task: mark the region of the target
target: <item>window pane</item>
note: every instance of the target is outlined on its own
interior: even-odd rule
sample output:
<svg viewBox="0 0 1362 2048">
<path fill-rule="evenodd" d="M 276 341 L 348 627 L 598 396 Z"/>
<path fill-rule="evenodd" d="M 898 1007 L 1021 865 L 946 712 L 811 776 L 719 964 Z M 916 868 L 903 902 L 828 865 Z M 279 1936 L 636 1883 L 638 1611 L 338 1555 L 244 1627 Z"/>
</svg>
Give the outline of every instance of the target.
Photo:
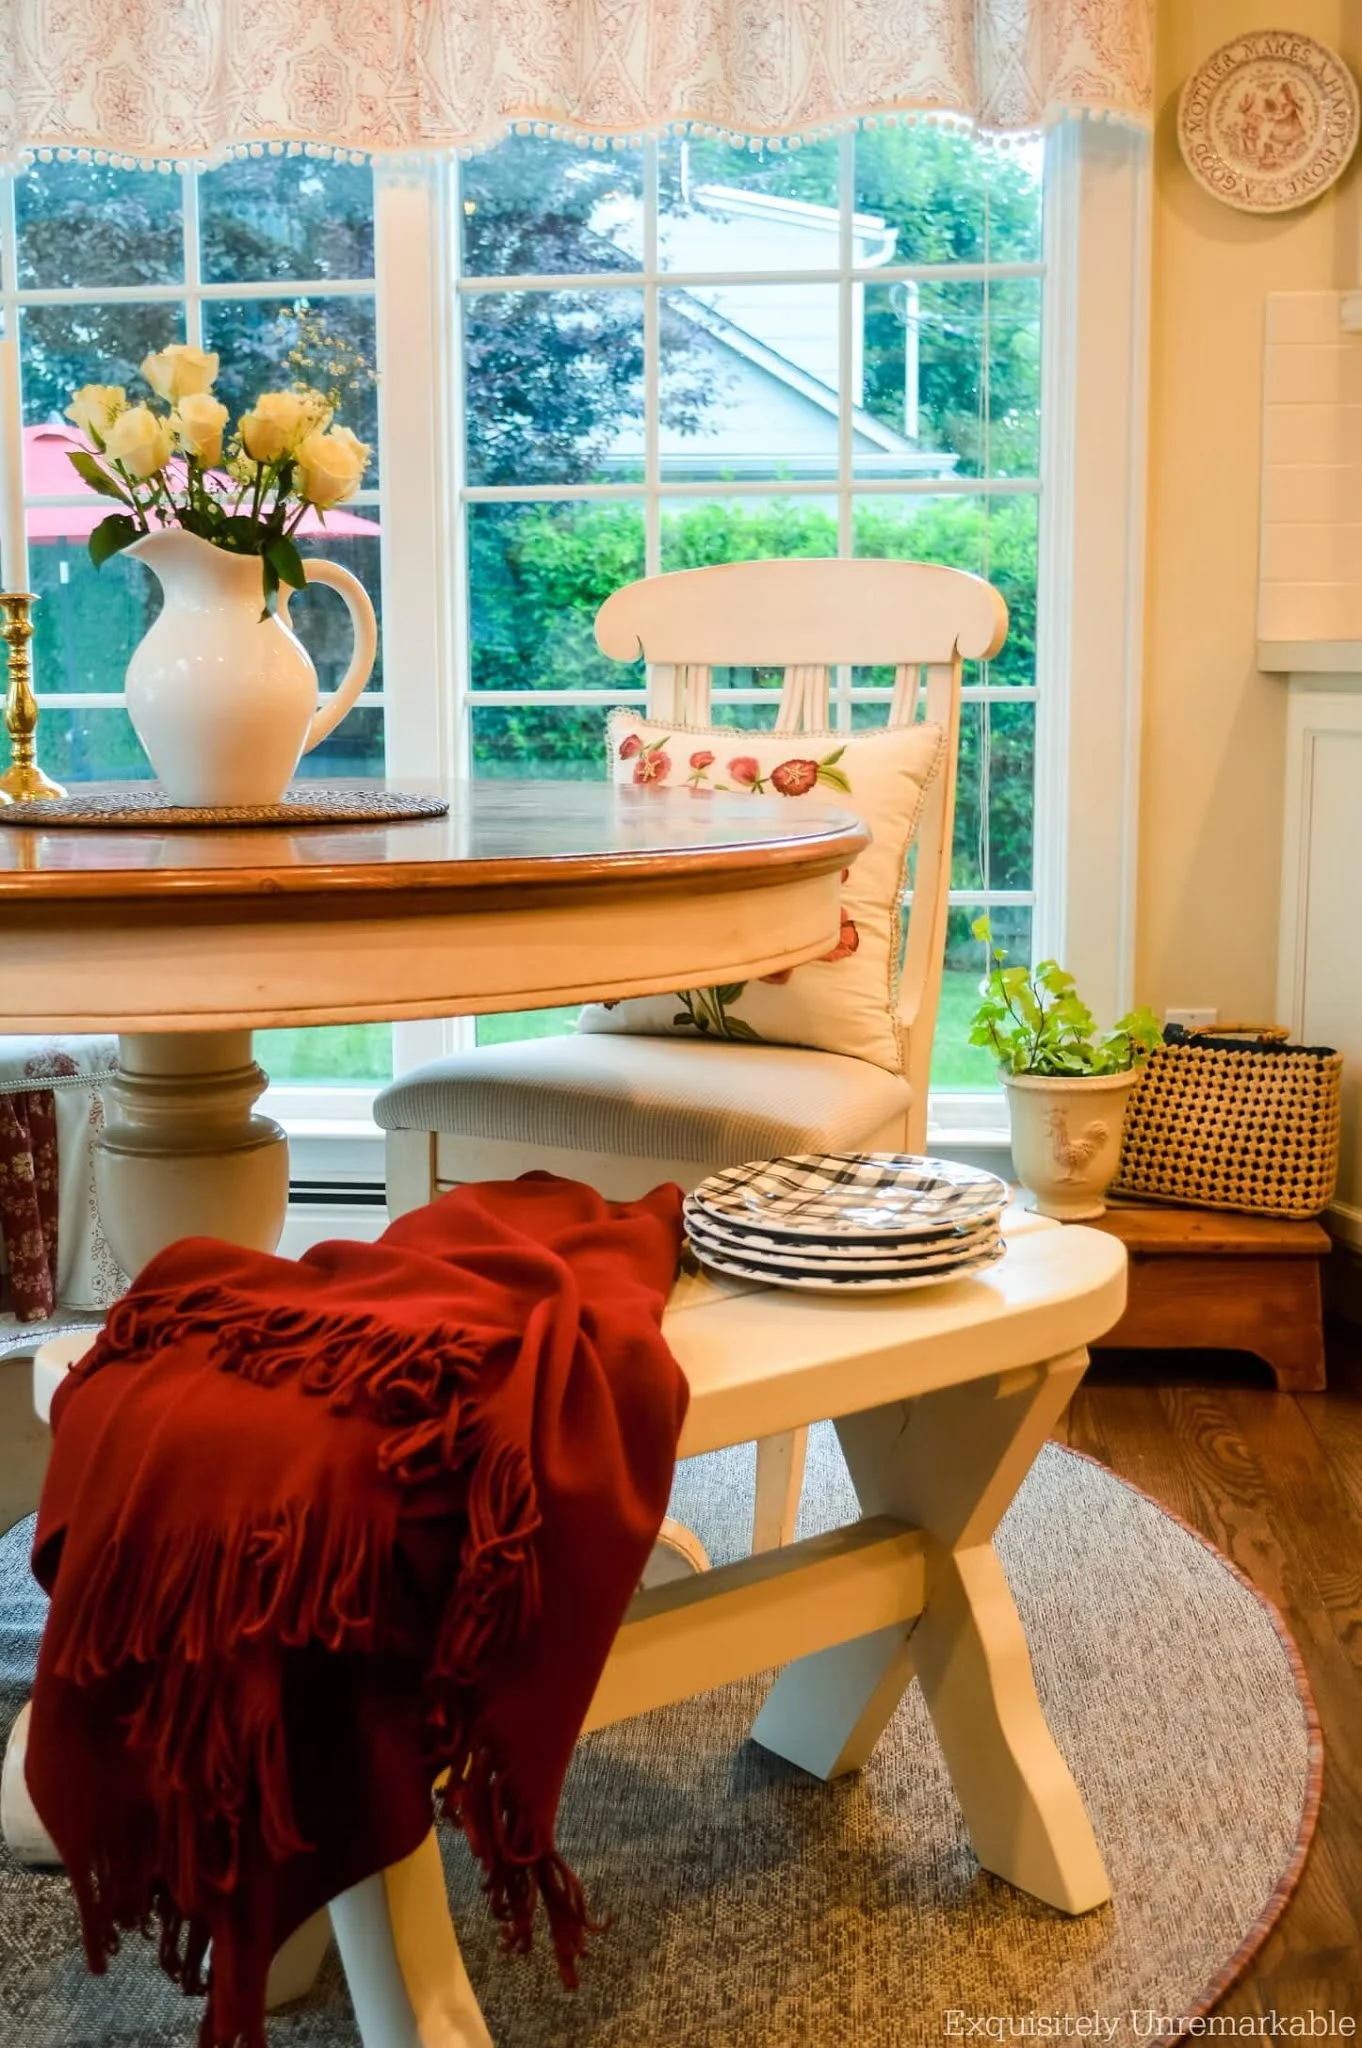
<svg viewBox="0 0 1362 2048">
<path fill-rule="evenodd" d="M 298 313 L 302 310 L 321 321 L 327 335 L 344 340 L 372 367 L 376 360 L 374 300 L 367 296 L 302 300 L 206 301 L 203 307 L 204 347 L 218 352 L 221 360 L 215 390 L 235 422 L 261 392 L 293 385 L 301 373 L 286 360 L 299 341 Z M 377 390 L 372 383 L 346 397 L 337 415 L 338 423 L 349 427 L 374 451 L 362 482 L 372 489 L 379 477 Z M 325 361 L 301 372 L 305 380 L 327 389 Z"/>
<path fill-rule="evenodd" d="M 354 644 L 348 611 L 339 593 L 321 584 L 289 593 L 289 618 L 316 665 L 321 687 L 328 692 L 336 688 L 349 665 Z M 379 626 L 378 650 L 366 692 L 381 689 L 383 682 L 381 555 L 377 519 L 373 517 L 373 534 L 325 532 L 297 535 L 300 552 L 306 557 L 321 557 L 350 570 L 364 587 L 373 604 Z M 366 507 L 364 512 L 347 515 L 356 519 L 376 515 L 377 507 Z"/>
<path fill-rule="evenodd" d="M 1031 889 L 1033 880 L 1035 753 L 1035 704 L 991 702 L 983 706 L 989 737 L 989 856 L 988 886 L 997 889 Z"/>
<path fill-rule="evenodd" d="M 773 285 L 738 282 L 660 295 L 660 394 L 659 451 L 663 478 L 836 477 L 839 439 L 837 289 L 832 285 Z"/>
<path fill-rule="evenodd" d="M 474 706 L 471 713 L 473 770 L 474 776 L 556 780 L 604 780 L 607 774 L 605 725 L 607 705 L 598 711 L 591 707 L 513 706 Z"/>
<path fill-rule="evenodd" d="M 931 1087 L 947 1091 L 994 1089 L 999 1086 L 996 1060 L 988 1049 L 968 1045 L 969 1031 L 986 965 L 983 946 L 972 937 L 971 926 L 982 906 L 953 905 L 949 910 L 944 977 L 933 1048 Z M 996 904 L 988 907 L 996 945 L 1006 948 L 1011 964 L 1029 964 L 1031 955 L 1031 908 Z"/>
<path fill-rule="evenodd" d="M 384 1022 L 321 1027 L 258 1031 L 254 1039 L 254 1052 L 272 1081 L 350 1084 L 366 1081 L 385 1081 L 393 1077 L 392 1026 Z"/>
<path fill-rule="evenodd" d="M 492 276 L 604 271 L 639 267 L 642 249 L 642 156 L 639 150 L 597 151 L 535 137 L 514 137 L 460 165 L 463 270 L 466 275 Z"/>
<path fill-rule="evenodd" d="M 41 600 L 33 609 L 33 671 L 36 688 L 43 694 L 67 692 L 122 692 L 128 659 L 161 609 L 161 586 L 146 565 L 115 555 L 98 572 L 92 565 L 83 539 L 29 541 L 30 582 Z M 43 720 L 44 735 L 55 721 L 49 713 Z M 90 770 L 88 775 L 116 770 Z"/>
<path fill-rule="evenodd" d="M 474 485 L 629 481 L 641 476 L 643 456 L 643 296 L 632 290 L 478 293 L 464 300 L 465 385 L 468 480 Z"/>
<path fill-rule="evenodd" d="M 663 500 L 661 511 L 661 568 L 666 571 L 759 559 L 794 557 L 829 557 L 837 554 L 838 520 L 833 498 L 739 498 Z"/>
<path fill-rule="evenodd" d="M 155 778 L 122 706 L 92 708 L 63 706 L 57 699 L 43 705 L 38 732 L 38 752 L 41 765 L 52 777 L 68 785 L 99 781 L 148 782 Z"/>
<path fill-rule="evenodd" d="M 71 162 L 39 164 L 15 177 L 15 202 L 18 237 L 18 284 L 24 288 L 90 287 L 180 282 L 184 277 L 181 176 Z"/>
<path fill-rule="evenodd" d="M 953 849 L 951 868 L 951 887 L 959 889 L 982 889 L 985 885 L 987 846 L 981 798 L 981 752 L 983 741 L 985 706 L 977 701 L 962 704 Z"/>
<path fill-rule="evenodd" d="M 859 420 L 853 455 L 857 475 L 965 474 L 974 475 L 1035 475 L 1039 461 L 1039 400 L 1040 280 L 946 282 L 912 280 L 864 288 L 864 417 Z"/>
<path fill-rule="evenodd" d="M 62 304 L 24 308 L 20 326 L 24 422 L 29 425 L 60 421 L 75 389 L 87 382 L 140 386 L 135 395 L 146 397 L 146 387 L 140 384 L 140 364 L 146 355 L 184 338 L 184 309 L 179 303 L 120 302 L 109 304 Z M 30 489 L 33 485 L 31 444 L 25 449 Z"/>
<path fill-rule="evenodd" d="M 476 1044 L 482 1045 L 568 1035 L 575 1030 L 580 1005 L 571 1005 L 536 1011 L 525 1011 L 479 1016 L 476 1020 Z"/>
<path fill-rule="evenodd" d="M 1035 684 L 1035 631 L 1038 499 L 1029 492 L 988 497 L 967 495 L 874 496 L 857 499 L 854 509 L 854 552 L 859 556 L 928 561 L 965 569 L 992 580 L 1010 608 L 1008 638 L 999 656 L 967 679 L 997 686 Z M 859 680 L 885 682 L 891 677 L 865 674 Z"/>
<path fill-rule="evenodd" d="M 373 175 L 371 167 L 303 157 L 240 158 L 204 174 L 198 182 L 202 276 L 208 282 L 259 282 L 277 279 L 353 279 L 373 276 Z"/>
<path fill-rule="evenodd" d="M 1032 882 L 1034 775 L 1034 704 L 989 701 L 967 701 L 962 707 L 955 827 L 951 885 L 955 889 L 1029 890 Z"/>
<path fill-rule="evenodd" d="M 927 125 L 906 125 L 861 129 L 855 137 L 854 209 L 880 217 L 896 236 L 892 255 L 880 260 L 899 263 L 1002 262 L 1039 261 L 1041 251 L 1043 143 L 1034 138 L 1003 149 L 969 135 Z"/>
<path fill-rule="evenodd" d="M 351 710 L 336 729 L 312 751 L 302 757 L 295 772 L 295 780 L 359 778 L 382 778 L 385 772 L 383 713 L 380 707 L 361 704 Z"/>
<path fill-rule="evenodd" d="M 839 254 L 838 146 L 831 141 L 796 148 L 749 148 L 706 139 L 666 138 L 659 145 L 659 250 L 662 267 L 673 270 L 749 272 L 836 268 Z"/>
<path fill-rule="evenodd" d="M 624 664 L 602 656 L 594 640 L 595 612 L 613 590 L 640 577 L 645 569 L 642 508 L 628 503 L 476 504 L 468 508 L 469 586 L 472 685 L 474 689 L 600 689 L 618 694 L 643 687 L 642 663 Z"/>
</svg>

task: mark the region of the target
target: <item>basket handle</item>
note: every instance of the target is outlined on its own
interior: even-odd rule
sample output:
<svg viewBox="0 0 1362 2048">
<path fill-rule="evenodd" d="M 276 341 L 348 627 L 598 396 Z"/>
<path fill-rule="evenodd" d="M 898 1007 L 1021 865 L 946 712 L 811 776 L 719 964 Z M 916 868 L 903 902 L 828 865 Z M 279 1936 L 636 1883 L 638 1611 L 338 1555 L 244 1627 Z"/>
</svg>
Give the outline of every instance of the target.
<svg viewBox="0 0 1362 2048">
<path fill-rule="evenodd" d="M 1244 1036 L 1255 1037 L 1262 1042 L 1286 1042 L 1290 1035 L 1289 1028 L 1275 1025 L 1270 1026 L 1251 1023 L 1218 1023 L 1214 1025 L 1192 1027 L 1187 1033 L 1188 1039 L 1200 1036 Z"/>
</svg>

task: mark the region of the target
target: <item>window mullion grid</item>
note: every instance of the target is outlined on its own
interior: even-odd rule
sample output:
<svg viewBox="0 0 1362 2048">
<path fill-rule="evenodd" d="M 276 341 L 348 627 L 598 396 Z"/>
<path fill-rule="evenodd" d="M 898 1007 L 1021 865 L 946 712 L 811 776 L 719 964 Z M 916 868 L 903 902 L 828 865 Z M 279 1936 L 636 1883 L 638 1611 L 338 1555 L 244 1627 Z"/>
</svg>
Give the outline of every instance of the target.
<svg viewBox="0 0 1362 2048">
<path fill-rule="evenodd" d="M 851 491 L 853 459 L 852 421 L 855 289 L 852 279 L 854 252 L 854 132 L 845 132 L 839 140 L 838 171 L 839 226 L 838 231 L 838 400 L 837 467 L 838 554 L 849 558 L 854 552 L 853 505 Z M 842 731 L 851 729 L 851 668 L 843 662 L 834 669 L 832 723 Z"/>
<path fill-rule="evenodd" d="M 22 343 L 20 334 L 18 305 L 16 195 L 17 171 L 0 171 L 0 285 L 3 289 L 4 331 L 6 338 L 14 340 L 13 373 L 18 386 L 17 409 L 22 423 Z M 31 588 L 26 521 L 21 519 L 19 533 L 11 537 L 12 554 L 18 568 L 17 582 L 20 589 Z M 0 392 L 0 404 L 9 404 L 9 394 Z"/>
<path fill-rule="evenodd" d="M 475 774 L 474 694 L 471 685 L 471 620 L 469 500 L 467 485 L 467 401 L 464 366 L 463 269 L 463 221 L 462 162 L 456 155 L 448 165 L 448 230 L 446 250 L 449 267 L 449 301 L 452 313 L 450 344 L 450 400 L 447 444 L 452 505 L 453 646 L 452 650 L 453 718 L 460 758 L 456 765 L 470 782 Z M 443 1021 L 444 1051 L 466 1051 L 476 1046 L 476 1019 L 459 1014 Z"/>
<path fill-rule="evenodd" d="M 188 344 L 199 349 L 203 347 L 202 283 L 198 173 L 187 167 L 181 174 L 184 275 L 185 334 Z"/>
<path fill-rule="evenodd" d="M 838 283 L 847 271 L 856 282 L 882 283 L 914 280 L 976 281 L 986 276 L 998 279 L 1043 276 L 1042 263 L 969 264 L 857 266 L 854 262 L 834 267 L 764 268 L 757 272 L 668 270 L 665 282 L 671 287 L 686 289 L 731 285 L 737 277 L 745 275 L 769 284 Z M 464 296 L 515 291 L 602 290 L 635 290 L 657 277 L 656 269 L 645 265 L 638 269 L 592 272 L 489 274 L 462 278 L 459 289 Z"/>
<path fill-rule="evenodd" d="M 659 217 L 658 145 L 653 138 L 643 144 L 644 220 L 644 376 L 645 494 L 644 505 L 645 575 L 652 576 L 661 572 L 660 499 L 660 286 L 658 278 Z"/>
</svg>

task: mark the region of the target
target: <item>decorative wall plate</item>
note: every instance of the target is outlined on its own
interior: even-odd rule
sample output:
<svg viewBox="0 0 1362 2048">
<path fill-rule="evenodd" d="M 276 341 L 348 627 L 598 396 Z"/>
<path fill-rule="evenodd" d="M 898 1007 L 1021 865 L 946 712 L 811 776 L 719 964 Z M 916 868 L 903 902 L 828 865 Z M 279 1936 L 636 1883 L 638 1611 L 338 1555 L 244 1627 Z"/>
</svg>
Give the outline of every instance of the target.
<svg viewBox="0 0 1362 2048">
<path fill-rule="evenodd" d="M 1306 204 L 1332 185 L 1347 165 L 1359 137 L 1359 93 L 1346 62 L 1326 44 L 1290 29 L 1250 31 L 1217 48 L 1186 81 L 1179 104 L 1178 131 L 1182 154 L 1192 175 L 1214 196 L 1240 210 L 1261 213 L 1285 212 Z"/>
</svg>

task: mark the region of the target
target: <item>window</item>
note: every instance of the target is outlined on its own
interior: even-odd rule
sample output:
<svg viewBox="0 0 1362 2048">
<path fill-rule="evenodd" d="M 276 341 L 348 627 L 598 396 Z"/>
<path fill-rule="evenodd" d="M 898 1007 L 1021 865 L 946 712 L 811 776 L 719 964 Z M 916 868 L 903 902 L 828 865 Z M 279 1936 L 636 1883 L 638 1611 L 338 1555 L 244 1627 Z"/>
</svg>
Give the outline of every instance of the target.
<svg viewBox="0 0 1362 2048">
<path fill-rule="evenodd" d="M 0 225 L 6 333 L 19 332 L 30 587 L 38 594 L 33 647 L 44 767 L 61 780 L 144 779 L 151 773 L 120 701 L 126 661 L 159 609 L 159 588 L 144 566 L 117 556 L 96 572 L 85 551 L 88 534 L 108 508 L 73 473 L 65 451 L 78 443 L 63 416 L 73 390 L 86 381 L 130 383 L 146 353 L 180 339 L 220 352 L 219 393 L 235 418 L 260 390 L 289 380 L 283 359 L 297 339 L 299 313 L 306 309 L 375 358 L 374 178 L 367 166 L 267 153 L 196 176 L 51 160 L 0 180 Z M 374 1025 L 260 1034 L 262 1058 L 275 1079 L 373 1081 L 392 1072 L 392 1027 Z M 327 520 L 328 531 L 299 538 L 303 552 L 324 552 L 354 570 L 368 588 L 381 618 L 381 453 L 363 492 Z M 304 776 L 382 774 L 384 765 L 384 695 L 381 653 L 364 700 L 299 769 Z M 329 688 L 349 660 L 349 628 L 339 598 L 320 589 L 294 596 L 290 614 Z M 378 409 L 372 391 L 349 424 L 376 446 Z"/>
<path fill-rule="evenodd" d="M 462 392 L 461 569 L 466 578 L 464 674 L 468 758 L 476 775 L 601 776 L 603 707 L 642 692 L 644 679 L 597 654 L 593 613 L 614 586 L 645 573 L 766 556 L 860 554 L 940 561 L 986 574 L 1005 591 L 1013 624 L 1001 658 L 967 673 L 948 970 L 933 1078 L 941 1088 L 994 1086 L 992 1061 L 963 1042 L 981 966 L 968 926 L 984 906 L 1016 958 L 1029 958 L 1034 891 L 1035 649 L 1040 446 L 1042 145 L 998 149 L 941 128 L 886 126 L 800 148 L 758 149 L 676 138 L 621 152 L 520 135 L 459 167 L 455 207 Z M 774 674 L 716 675 L 715 717 L 739 726 L 774 720 Z M 886 717 L 890 677 L 844 670 L 835 678 L 835 721 L 846 730 Z M 478 1019 L 481 1042 L 570 1028 L 570 1011 Z"/>
<path fill-rule="evenodd" d="M 989 575 L 1007 595 L 1012 629 L 1000 660 L 967 673 L 950 947 L 934 1079 L 944 1089 L 992 1087 L 992 1064 L 963 1043 L 979 965 L 968 924 L 983 906 L 1018 958 L 1029 957 L 1037 894 L 1036 767 L 1042 290 L 1042 144 L 995 148 L 956 130 L 890 125 L 802 147 L 751 149 L 680 137 L 615 151 L 523 135 L 457 166 L 389 172 L 282 151 L 175 175 L 53 160 L 0 178 L 0 286 L 6 331 L 21 337 L 30 556 L 44 760 L 56 776 L 84 779 L 147 773 L 121 704 L 122 672 L 159 599 L 151 576 L 117 558 L 96 575 L 83 543 L 99 512 L 65 462 L 63 410 L 79 382 L 130 379 L 145 352 L 177 337 L 219 349 L 231 409 L 274 380 L 303 306 L 377 356 L 382 381 L 362 434 L 382 447 L 368 487 L 313 544 L 355 568 L 381 610 L 387 576 L 386 654 L 361 705 L 304 765 L 304 773 L 428 773 L 434 761 L 481 775 L 602 775 L 603 710 L 641 692 L 644 678 L 598 656 L 591 620 L 610 589 L 645 572 L 762 556 L 856 554 L 937 559 Z M 476 1022 L 261 1034 L 261 1057 L 276 1082 L 349 1085 L 356 1111 L 375 1082 L 453 1037 L 489 1039 L 566 1029 L 565 1012 Z M 340 600 L 322 590 L 293 599 L 293 616 L 329 686 L 348 657 Z M 734 724 L 771 722 L 774 677 L 752 672 L 716 677 L 716 717 Z M 842 671 L 833 694 L 838 725 L 859 728 L 886 716 L 888 678 Z"/>
</svg>

